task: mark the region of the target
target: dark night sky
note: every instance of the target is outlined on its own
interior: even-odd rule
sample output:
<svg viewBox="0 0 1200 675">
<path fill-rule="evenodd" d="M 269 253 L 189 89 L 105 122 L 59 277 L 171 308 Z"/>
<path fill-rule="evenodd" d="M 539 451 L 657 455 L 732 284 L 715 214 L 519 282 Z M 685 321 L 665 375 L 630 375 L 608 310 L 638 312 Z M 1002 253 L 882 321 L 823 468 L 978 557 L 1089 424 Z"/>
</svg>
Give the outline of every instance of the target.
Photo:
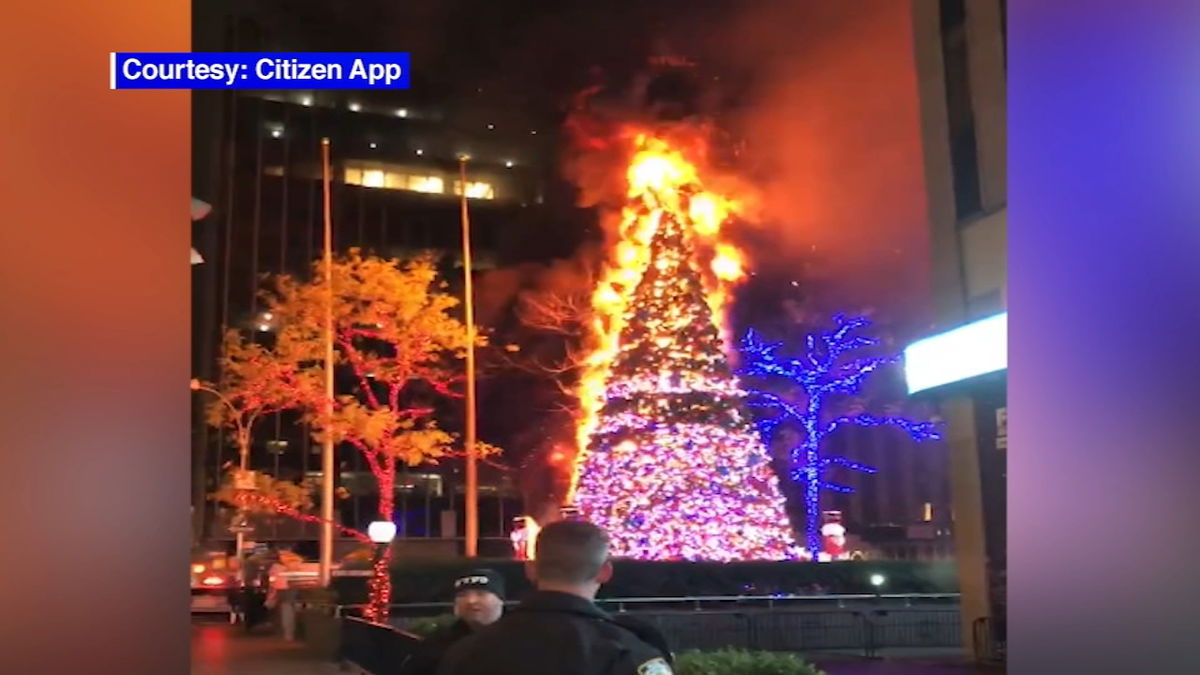
<svg viewBox="0 0 1200 675">
<path fill-rule="evenodd" d="M 905 2 L 866 0 L 852 4 L 773 0 L 755 2 L 662 0 L 529 0 L 517 3 L 471 0 L 329 2 L 325 0 L 257 0 L 257 5 L 278 49 L 314 51 L 407 51 L 413 54 L 413 88 L 406 96 L 426 97 L 460 113 L 487 115 L 489 121 L 552 130 L 563 121 L 569 97 L 594 81 L 596 66 L 602 69 L 610 91 L 620 92 L 652 53 L 667 51 L 695 58 L 703 87 L 735 92 L 719 123 L 750 143 L 743 169 L 766 194 L 766 222 L 743 237 L 761 286 L 774 286 L 800 278 L 803 297 L 813 311 L 875 307 L 919 331 L 924 327 L 928 238 L 911 26 Z M 778 312 L 778 298 L 796 296 L 790 286 L 776 293 L 765 287 L 752 293 L 766 312 Z"/>
<path fill-rule="evenodd" d="M 726 1 L 705 3 L 703 10 L 680 0 L 612 0 L 601 3 L 579 0 L 537 0 L 515 3 L 480 0 L 437 0 L 430 2 L 385 2 L 378 0 L 340 4 L 316 0 L 260 0 L 255 3 L 277 49 L 303 51 L 408 51 L 413 59 L 413 93 L 447 101 L 477 101 L 478 89 L 484 88 L 490 105 L 520 110 L 531 124 L 554 119 L 569 96 L 589 83 L 591 67 L 599 66 L 620 82 L 643 64 L 658 39 L 669 38 L 674 49 L 693 54 L 708 48 L 701 37 L 713 26 L 720 26 L 733 5 Z"/>
<path fill-rule="evenodd" d="M 601 68 L 610 92 L 621 93 L 652 53 L 667 51 L 688 56 L 698 61 L 698 80 L 736 105 L 723 108 L 722 125 L 749 142 L 743 168 L 767 193 L 766 228 L 755 233 L 756 247 L 749 251 L 759 270 L 810 268 L 810 299 L 821 293 L 823 306 L 890 308 L 900 322 L 923 323 L 928 239 L 911 29 L 906 4 L 887 0 L 863 0 L 849 7 L 834 3 L 769 0 L 757 2 L 656 0 L 490 2 L 483 0 L 333 3 L 301 0 L 276 0 L 292 8 L 294 20 L 317 30 L 322 48 L 412 51 L 414 62 L 414 95 L 426 94 L 462 111 L 485 107 L 505 123 L 552 129 L 562 122 L 569 97 L 594 81 L 594 68 Z"/>
<path fill-rule="evenodd" d="M 835 309 L 884 308 L 895 322 L 920 331 L 928 287 L 928 239 L 919 114 L 907 4 L 888 0 L 836 3 L 771 0 L 760 2 L 657 0 L 528 0 L 520 3 L 485 0 L 381 1 L 258 0 L 255 4 L 269 35 L 262 47 L 300 51 L 407 51 L 413 54 L 413 88 L 403 95 L 435 101 L 452 110 L 484 109 L 501 122 L 551 130 L 562 122 L 569 97 L 594 81 L 597 66 L 612 90 L 621 90 L 654 52 L 669 51 L 695 58 L 705 85 L 734 91 L 736 104 L 721 122 L 750 143 L 747 162 L 765 195 L 766 222 L 744 237 L 753 267 L 761 272 L 738 304 L 738 317 L 745 323 L 771 322 L 787 311 L 780 300 L 794 297 L 814 319 Z"/>
</svg>

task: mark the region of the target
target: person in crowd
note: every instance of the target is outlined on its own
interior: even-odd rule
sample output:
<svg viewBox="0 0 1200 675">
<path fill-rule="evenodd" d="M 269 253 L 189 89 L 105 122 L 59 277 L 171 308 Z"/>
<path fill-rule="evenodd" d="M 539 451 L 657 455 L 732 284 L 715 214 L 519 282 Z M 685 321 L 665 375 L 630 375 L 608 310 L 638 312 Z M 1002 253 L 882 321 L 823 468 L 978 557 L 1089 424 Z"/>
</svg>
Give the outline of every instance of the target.
<svg viewBox="0 0 1200 675">
<path fill-rule="evenodd" d="M 244 587 L 244 567 L 238 557 L 234 556 L 227 559 L 229 585 L 226 594 L 230 609 L 229 616 L 229 624 L 234 625 L 240 623 L 245 625 L 246 617 L 246 601 Z"/>
<path fill-rule="evenodd" d="M 289 551 L 283 549 L 279 554 L 279 560 L 270 569 L 270 586 L 265 604 L 269 609 L 273 610 L 277 629 L 282 635 L 285 640 L 291 641 L 295 639 L 297 591 L 291 587 L 290 579 L 286 573 L 294 568 L 297 556 Z"/>
<path fill-rule="evenodd" d="M 264 554 L 254 553 L 246 557 L 242 576 L 244 580 L 241 588 L 244 616 L 244 627 L 247 632 L 252 632 L 256 626 L 265 620 L 267 612 L 265 604 L 269 582 L 269 565 Z"/>
<path fill-rule="evenodd" d="M 537 589 L 495 624 L 458 641 L 447 652 L 438 671 L 439 675 L 666 675 L 673 673 L 669 651 L 662 639 L 657 647 L 638 635 L 638 630 L 649 631 L 653 628 L 643 623 L 623 625 L 595 605 L 594 598 L 600 587 L 612 578 L 613 566 L 609 556 L 609 540 L 605 532 L 593 524 L 581 521 L 560 521 L 547 525 L 538 536 L 535 559 L 527 564 L 527 571 Z"/>
<path fill-rule="evenodd" d="M 455 580 L 453 587 L 455 621 L 449 626 L 432 634 L 422 642 L 410 659 L 406 661 L 400 671 L 402 675 L 436 675 L 440 663 L 446 652 L 453 644 L 500 619 L 504 608 L 505 586 L 503 577 L 491 569 L 479 569 L 468 573 Z"/>
</svg>

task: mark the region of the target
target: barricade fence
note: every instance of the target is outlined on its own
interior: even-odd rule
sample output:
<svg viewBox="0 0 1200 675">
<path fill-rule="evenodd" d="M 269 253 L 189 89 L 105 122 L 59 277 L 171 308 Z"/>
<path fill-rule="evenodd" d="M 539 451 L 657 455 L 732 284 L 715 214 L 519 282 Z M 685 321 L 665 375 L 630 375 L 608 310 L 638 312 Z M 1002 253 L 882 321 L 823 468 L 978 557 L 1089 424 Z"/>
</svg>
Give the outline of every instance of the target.
<svg viewBox="0 0 1200 675">
<path fill-rule="evenodd" d="M 337 661 L 353 664 L 365 672 L 381 675 L 398 672 L 419 642 L 418 637 L 394 627 L 369 622 L 357 617 L 343 616 L 340 622 L 340 643 L 337 655 Z"/>
<path fill-rule="evenodd" d="M 815 595 L 769 595 L 597 598 L 596 603 L 605 610 L 616 613 L 688 609 L 696 611 L 707 611 L 725 609 L 771 609 L 827 607 L 844 608 L 887 605 L 905 607 L 919 607 L 940 606 L 957 608 L 960 598 L 959 593 L 929 593 L 925 594 L 837 594 Z M 403 603 L 389 605 L 392 615 L 398 617 L 428 617 L 451 612 L 453 604 L 449 602 L 431 603 Z M 338 605 L 337 612 L 355 616 L 367 605 L 361 604 Z M 516 607 L 520 602 L 512 600 L 505 602 L 505 607 Z"/>
<path fill-rule="evenodd" d="M 627 612 L 659 628 L 676 651 L 737 647 L 755 650 L 799 652 L 853 652 L 875 657 L 883 649 L 955 649 L 962 646 L 958 594 L 928 594 L 924 595 L 781 596 L 605 599 L 599 603 L 613 613 Z M 451 612 L 450 603 L 429 603 L 392 606 L 392 625 L 400 632 L 422 619 Z M 362 606 L 340 606 L 336 612 L 349 618 L 355 617 Z"/>
</svg>

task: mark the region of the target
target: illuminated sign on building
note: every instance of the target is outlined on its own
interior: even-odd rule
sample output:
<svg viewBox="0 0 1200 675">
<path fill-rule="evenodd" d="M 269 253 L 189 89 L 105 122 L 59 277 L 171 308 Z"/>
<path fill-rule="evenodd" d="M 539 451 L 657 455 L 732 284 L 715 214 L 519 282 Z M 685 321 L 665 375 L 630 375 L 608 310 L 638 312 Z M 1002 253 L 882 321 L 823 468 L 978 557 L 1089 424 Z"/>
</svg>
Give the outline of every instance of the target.
<svg viewBox="0 0 1200 675">
<path fill-rule="evenodd" d="M 904 350 L 906 383 L 910 394 L 971 378 L 1007 369 L 1007 312 L 984 319 L 914 343 Z"/>
</svg>

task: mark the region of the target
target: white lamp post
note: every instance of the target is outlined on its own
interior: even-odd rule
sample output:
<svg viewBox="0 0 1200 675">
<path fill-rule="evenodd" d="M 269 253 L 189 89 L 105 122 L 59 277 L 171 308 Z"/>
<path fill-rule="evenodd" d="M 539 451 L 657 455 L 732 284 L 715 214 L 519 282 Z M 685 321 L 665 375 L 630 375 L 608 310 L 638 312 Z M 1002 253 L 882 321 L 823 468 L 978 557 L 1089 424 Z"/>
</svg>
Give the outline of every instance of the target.
<svg viewBox="0 0 1200 675">
<path fill-rule="evenodd" d="M 375 553 L 369 590 L 368 607 L 364 617 L 375 623 L 386 623 L 390 601 L 390 585 L 387 550 L 396 535 L 396 524 L 390 521 L 374 521 L 369 524 L 367 532 L 368 536 L 375 546 Z"/>
<path fill-rule="evenodd" d="M 396 526 L 394 522 L 388 521 L 374 521 L 369 524 L 368 529 L 368 535 L 372 542 L 382 545 L 390 543 L 394 540 L 396 532 Z"/>
</svg>

